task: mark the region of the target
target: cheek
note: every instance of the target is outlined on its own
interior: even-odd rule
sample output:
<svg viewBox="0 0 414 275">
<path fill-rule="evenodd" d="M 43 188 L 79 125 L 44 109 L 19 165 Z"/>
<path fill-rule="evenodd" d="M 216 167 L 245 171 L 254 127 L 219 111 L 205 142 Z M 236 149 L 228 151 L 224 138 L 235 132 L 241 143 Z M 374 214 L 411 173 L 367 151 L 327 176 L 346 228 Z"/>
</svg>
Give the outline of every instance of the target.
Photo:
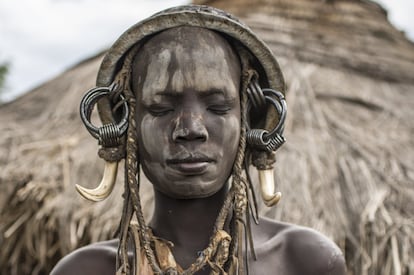
<svg viewBox="0 0 414 275">
<path fill-rule="evenodd" d="M 236 153 L 238 147 L 240 135 L 240 120 L 237 116 L 233 116 L 223 117 L 217 120 L 216 121 L 212 129 L 212 135 L 216 136 L 217 139 L 223 149 L 221 154 L 230 154 L 232 155 Z"/>
<path fill-rule="evenodd" d="M 225 127 L 226 131 L 223 131 L 223 139 L 228 145 L 232 152 L 236 153 L 238 147 L 240 136 L 240 121 L 239 117 L 233 116 L 226 120 Z"/>
<path fill-rule="evenodd" d="M 145 115 L 142 120 L 140 124 L 140 146 L 143 147 L 139 149 L 146 155 L 144 157 L 148 160 L 154 161 L 159 160 L 161 156 L 165 154 L 166 147 L 165 144 L 167 144 L 166 136 L 162 129 L 165 129 L 165 127 L 161 126 L 157 119 L 149 115 Z"/>
</svg>

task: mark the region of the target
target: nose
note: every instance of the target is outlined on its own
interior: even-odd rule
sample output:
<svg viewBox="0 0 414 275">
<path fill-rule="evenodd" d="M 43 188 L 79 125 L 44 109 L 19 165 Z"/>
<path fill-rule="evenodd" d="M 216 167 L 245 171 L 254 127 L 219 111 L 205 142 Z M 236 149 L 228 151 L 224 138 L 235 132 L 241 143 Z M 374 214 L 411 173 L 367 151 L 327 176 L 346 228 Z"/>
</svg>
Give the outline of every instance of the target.
<svg viewBox="0 0 414 275">
<path fill-rule="evenodd" d="M 208 133 L 206 128 L 203 122 L 201 115 L 195 114 L 182 113 L 176 120 L 172 134 L 173 141 L 177 142 L 196 141 L 202 142 L 206 141 L 208 137 Z"/>
</svg>

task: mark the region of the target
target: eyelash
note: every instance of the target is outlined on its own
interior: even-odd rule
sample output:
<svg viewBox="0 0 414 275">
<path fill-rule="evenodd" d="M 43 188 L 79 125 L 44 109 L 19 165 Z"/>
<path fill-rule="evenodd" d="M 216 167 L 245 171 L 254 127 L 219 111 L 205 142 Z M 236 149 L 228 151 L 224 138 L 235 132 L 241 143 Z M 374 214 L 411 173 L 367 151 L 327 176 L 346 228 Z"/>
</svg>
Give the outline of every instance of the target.
<svg viewBox="0 0 414 275">
<path fill-rule="evenodd" d="M 170 107 L 166 106 L 151 106 L 148 108 L 148 112 L 153 116 L 157 116 L 157 117 L 166 115 L 167 114 L 174 111 L 174 109 Z"/>
<path fill-rule="evenodd" d="M 228 113 L 231 109 L 231 107 L 227 105 L 212 105 L 207 108 L 208 112 L 209 111 L 219 115 L 224 115 Z"/>
<path fill-rule="evenodd" d="M 174 111 L 173 107 L 167 106 L 161 106 L 156 105 L 148 107 L 148 112 L 153 116 L 160 117 L 168 114 L 169 113 Z M 218 104 L 214 105 L 207 106 L 207 110 L 215 114 L 220 115 L 226 115 L 232 108 L 231 106 L 224 104 Z"/>
</svg>

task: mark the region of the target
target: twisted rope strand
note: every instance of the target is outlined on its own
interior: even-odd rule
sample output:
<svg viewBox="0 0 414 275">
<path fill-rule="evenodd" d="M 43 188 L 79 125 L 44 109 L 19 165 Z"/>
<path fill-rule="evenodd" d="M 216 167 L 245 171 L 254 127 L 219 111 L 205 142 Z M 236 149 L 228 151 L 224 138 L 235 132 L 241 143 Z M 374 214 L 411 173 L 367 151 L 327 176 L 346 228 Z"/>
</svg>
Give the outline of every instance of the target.
<svg viewBox="0 0 414 275">
<path fill-rule="evenodd" d="M 154 274 L 162 274 L 162 272 L 156 261 L 155 255 L 153 250 L 150 245 L 151 244 L 150 239 L 148 235 L 148 229 L 146 225 L 142 209 L 141 202 L 139 195 L 139 164 L 137 156 L 137 147 L 136 143 L 137 139 L 136 127 L 135 118 L 135 98 L 131 97 L 129 100 L 130 110 L 129 126 L 127 136 L 127 161 L 126 165 L 128 166 L 127 180 L 128 182 L 132 200 L 139 227 L 140 238 L 141 244 L 150 265 L 153 270 Z"/>
<path fill-rule="evenodd" d="M 128 253 L 127 249 L 128 239 L 128 230 L 130 222 L 132 218 L 133 214 L 132 204 L 130 199 L 129 188 L 125 188 L 124 209 L 121 217 L 120 230 L 120 242 L 118 250 L 118 255 L 117 262 L 118 266 L 117 269 L 121 268 L 123 274 L 129 274 Z"/>
<path fill-rule="evenodd" d="M 142 209 L 141 202 L 139 195 L 140 178 L 139 177 L 139 162 L 137 156 L 138 151 L 137 144 L 137 135 L 135 118 L 136 104 L 135 96 L 131 90 L 130 81 L 132 69 L 131 64 L 140 46 L 138 43 L 127 55 L 122 68 L 115 79 L 115 83 L 119 85 L 124 94 L 125 98 L 128 102 L 130 109 L 128 120 L 129 126 L 127 131 L 126 152 L 126 158 L 125 162 L 126 172 L 125 178 L 126 184 L 126 193 L 129 197 L 128 201 L 128 205 L 131 205 L 131 213 L 125 210 L 121 219 L 126 223 L 121 226 L 125 227 L 121 231 L 120 241 L 121 241 L 120 245 L 125 247 L 121 249 L 121 254 L 125 254 L 121 258 L 121 266 L 126 266 L 128 262 L 126 247 L 128 236 L 128 231 L 134 210 L 137 219 L 139 232 L 140 242 L 147 258 L 155 274 L 162 274 L 161 270 L 156 262 L 154 252 L 150 245 L 151 244 L 146 225 Z M 125 217 L 129 213 L 131 217 Z M 141 253 L 138 251 L 134 251 L 134 253 Z"/>
</svg>

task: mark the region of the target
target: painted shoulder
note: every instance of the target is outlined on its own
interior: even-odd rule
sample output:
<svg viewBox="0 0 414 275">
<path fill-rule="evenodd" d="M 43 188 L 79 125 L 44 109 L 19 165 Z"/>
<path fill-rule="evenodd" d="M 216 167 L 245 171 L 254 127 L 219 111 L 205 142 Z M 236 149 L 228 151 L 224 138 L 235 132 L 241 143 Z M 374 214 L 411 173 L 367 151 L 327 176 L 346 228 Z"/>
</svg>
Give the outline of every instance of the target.
<svg viewBox="0 0 414 275">
<path fill-rule="evenodd" d="M 268 259 L 274 263 L 275 274 L 279 274 L 322 275 L 346 275 L 346 266 L 343 254 L 337 245 L 331 240 L 319 232 L 309 228 L 286 223 L 277 222 L 266 218 L 262 218 L 260 227 L 262 227 L 262 238 L 259 242 L 258 247 L 260 254 L 267 253 L 267 255 L 274 255 L 272 260 Z"/>
<path fill-rule="evenodd" d="M 116 257 L 118 240 L 112 240 L 110 241 L 100 242 L 83 247 L 72 252 L 59 261 L 50 274 L 53 275 L 74 275 L 72 274 L 81 275 L 98 275 L 115 274 Z"/>
</svg>

